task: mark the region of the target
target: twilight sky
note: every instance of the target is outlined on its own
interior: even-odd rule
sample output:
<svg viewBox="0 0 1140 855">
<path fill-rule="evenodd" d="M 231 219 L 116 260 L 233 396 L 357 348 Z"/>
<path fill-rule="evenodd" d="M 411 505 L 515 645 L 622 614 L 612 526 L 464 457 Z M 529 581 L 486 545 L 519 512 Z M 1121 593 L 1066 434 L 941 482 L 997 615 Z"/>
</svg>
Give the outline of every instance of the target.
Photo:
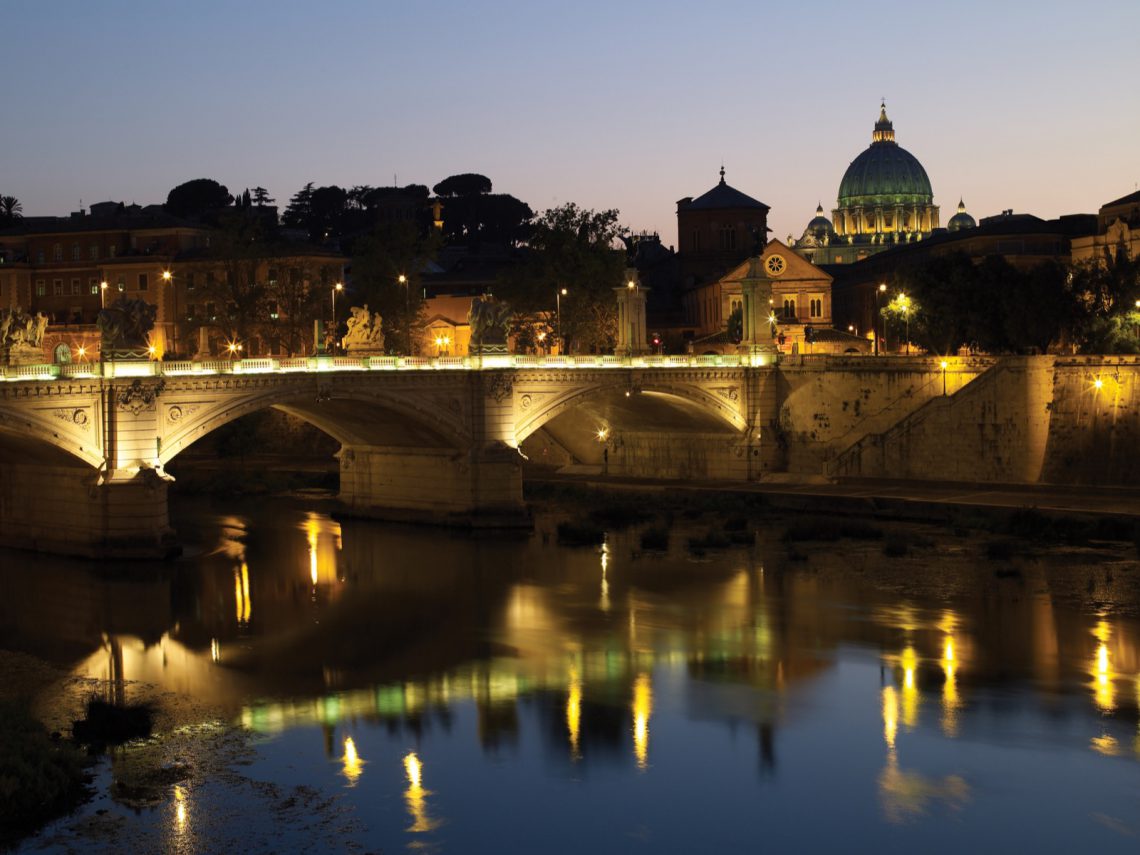
<svg viewBox="0 0 1140 855">
<path fill-rule="evenodd" d="M 306 182 L 346 185 L 433 184 L 454 172 L 479 172 L 538 211 L 570 200 L 591 208 L 618 208 L 632 230 L 659 230 L 666 245 L 676 243 L 675 200 L 712 188 L 723 159 L 730 184 L 770 205 L 773 236 L 800 234 L 819 200 L 830 212 L 845 167 L 867 146 L 883 95 L 899 142 L 925 165 L 945 224 L 962 195 L 976 218 L 1011 208 L 1045 217 L 1087 211 L 1136 189 L 1140 176 L 1140 1 L 1103 0 L 1090 7 L 1047 0 L 816 2 L 612 2 L 312 0 L 3 0 L 8 108 L 0 151 L 0 193 L 21 199 L 25 215 L 62 215 L 95 201 L 163 202 L 170 187 L 195 177 L 212 177 L 236 191 L 262 184 L 282 206 Z"/>
</svg>

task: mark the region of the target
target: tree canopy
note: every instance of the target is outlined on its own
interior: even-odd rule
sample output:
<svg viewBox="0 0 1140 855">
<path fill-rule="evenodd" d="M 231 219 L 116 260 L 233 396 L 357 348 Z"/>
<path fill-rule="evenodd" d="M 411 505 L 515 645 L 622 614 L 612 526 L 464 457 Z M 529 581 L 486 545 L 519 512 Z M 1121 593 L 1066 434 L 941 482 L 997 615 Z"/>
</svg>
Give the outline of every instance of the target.
<svg viewBox="0 0 1140 855">
<path fill-rule="evenodd" d="M 556 335 L 560 331 L 567 349 L 601 352 L 612 348 L 616 337 L 616 302 L 613 289 L 622 285 L 626 254 L 615 249 L 615 244 L 627 230 L 618 224 L 619 212 L 615 209 L 596 211 L 580 208 L 572 202 L 546 211 L 535 221 L 523 263 L 507 272 L 496 290 L 520 315 L 542 315 L 548 318 L 549 334 Z M 561 318 L 556 317 L 556 307 L 560 304 Z"/>
<path fill-rule="evenodd" d="M 451 176 L 442 180 L 433 187 L 433 192 L 440 197 L 466 196 L 484 194 L 489 194 L 492 189 L 492 183 L 490 179 L 480 174 L 470 173 L 464 173 Z"/>
<path fill-rule="evenodd" d="M 164 208 L 170 215 L 191 219 L 209 219 L 219 210 L 232 204 L 234 200 L 227 187 L 212 179 L 201 178 L 188 181 L 175 187 L 169 192 Z"/>
</svg>

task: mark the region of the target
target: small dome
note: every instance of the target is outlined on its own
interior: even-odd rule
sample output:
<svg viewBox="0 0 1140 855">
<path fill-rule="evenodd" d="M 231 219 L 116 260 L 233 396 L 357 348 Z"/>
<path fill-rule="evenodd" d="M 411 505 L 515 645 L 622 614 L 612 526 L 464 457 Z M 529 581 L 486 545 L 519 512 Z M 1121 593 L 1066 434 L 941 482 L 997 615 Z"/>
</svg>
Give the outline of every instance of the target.
<svg viewBox="0 0 1140 855">
<path fill-rule="evenodd" d="M 974 218 L 966 212 L 964 202 L 960 199 L 956 214 L 950 218 L 947 224 L 947 228 L 949 232 L 955 232 L 967 229 L 976 228 L 977 224 Z"/>
<path fill-rule="evenodd" d="M 824 214 L 822 205 L 817 205 L 816 215 L 807 225 L 806 232 L 810 233 L 820 239 L 834 235 L 834 228 L 832 223 Z"/>
</svg>

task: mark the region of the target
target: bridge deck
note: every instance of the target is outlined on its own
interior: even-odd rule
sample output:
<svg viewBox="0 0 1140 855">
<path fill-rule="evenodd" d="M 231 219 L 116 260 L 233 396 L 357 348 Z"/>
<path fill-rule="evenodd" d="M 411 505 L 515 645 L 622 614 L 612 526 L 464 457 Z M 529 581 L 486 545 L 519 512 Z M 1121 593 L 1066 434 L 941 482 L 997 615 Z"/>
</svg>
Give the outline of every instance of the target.
<svg viewBox="0 0 1140 855">
<path fill-rule="evenodd" d="M 218 374 L 312 373 L 335 371 L 398 371 L 527 369 L 624 368 L 684 369 L 714 367 L 766 366 L 775 363 L 776 354 L 728 355 L 650 355 L 628 356 L 601 355 L 549 356 L 517 355 L 434 357 L 370 356 L 366 357 L 328 356 L 232 360 L 172 361 L 150 360 L 42 364 L 8 367 L 0 375 L 0 381 L 39 381 L 63 378 L 165 376 L 196 376 Z"/>
</svg>

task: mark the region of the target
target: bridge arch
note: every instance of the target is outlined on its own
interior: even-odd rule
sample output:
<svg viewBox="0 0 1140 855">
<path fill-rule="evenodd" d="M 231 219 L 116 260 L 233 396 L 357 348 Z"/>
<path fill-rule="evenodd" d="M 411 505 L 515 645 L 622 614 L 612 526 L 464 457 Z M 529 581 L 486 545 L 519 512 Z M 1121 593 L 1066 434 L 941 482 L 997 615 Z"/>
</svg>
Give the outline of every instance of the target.
<svg viewBox="0 0 1140 855">
<path fill-rule="evenodd" d="M 740 398 L 738 390 L 726 391 L 724 396 L 690 384 L 667 383 L 653 380 L 632 383 L 627 379 L 614 378 L 577 387 L 543 401 L 516 422 L 515 441 L 519 444 L 558 417 L 592 403 L 604 401 L 627 402 L 630 410 L 637 410 L 639 402 L 652 400 L 662 406 L 653 408 L 659 413 L 671 409 L 686 422 L 695 427 L 703 420 L 708 429 L 740 434 L 747 431 L 748 423 L 737 404 Z M 619 417 L 617 427 L 651 429 L 652 424 L 639 424 L 635 415 L 627 424 Z"/>
<path fill-rule="evenodd" d="M 318 428 L 345 446 L 404 446 L 462 448 L 470 441 L 470 434 L 452 405 L 443 412 L 413 395 L 402 395 L 399 390 L 334 386 L 315 390 L 310 384 L 257 386 L 244 395 L 220 394 L 215 401 L 197 393 L 192 401 L 181 401 L 177 392 L 164 394 L 161 404 L 162 442 L 158 461 L 164 465 L 195 442 L 237 419 L 272 407 L 296 416 Z"/>
<path fill-rule="evenodd" d="M 0 461 L 11 460 L 18 462 L 41 462 L 69 466 L 83 465 L 98 469 L 104 465 L 103 438 L 99 429 L 98 405 L 93 402 L 78 402 L 56 403 L 52 406 L 33 410 L 22 408 L 17 412 L 0 404 Z"/>
</svg>

